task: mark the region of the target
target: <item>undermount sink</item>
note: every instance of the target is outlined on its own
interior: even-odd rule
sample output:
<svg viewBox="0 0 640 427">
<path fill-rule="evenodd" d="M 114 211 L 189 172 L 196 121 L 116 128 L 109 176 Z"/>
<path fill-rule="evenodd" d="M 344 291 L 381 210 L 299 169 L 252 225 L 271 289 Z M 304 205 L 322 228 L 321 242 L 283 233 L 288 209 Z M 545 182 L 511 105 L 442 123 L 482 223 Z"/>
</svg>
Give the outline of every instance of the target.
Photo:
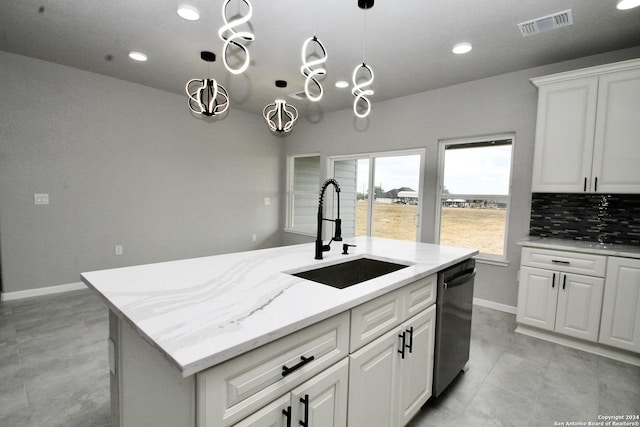
<svg viewBox="0 0 640 427">
<path fill-rule="evenodd" d="M 353 260 L 331 265 L 290 274 L 302 278 L 324 284 L 335 288 L 342 289 L 388 274 L 409 266 L 407 265 L 364 257 Z"/>
</svg>

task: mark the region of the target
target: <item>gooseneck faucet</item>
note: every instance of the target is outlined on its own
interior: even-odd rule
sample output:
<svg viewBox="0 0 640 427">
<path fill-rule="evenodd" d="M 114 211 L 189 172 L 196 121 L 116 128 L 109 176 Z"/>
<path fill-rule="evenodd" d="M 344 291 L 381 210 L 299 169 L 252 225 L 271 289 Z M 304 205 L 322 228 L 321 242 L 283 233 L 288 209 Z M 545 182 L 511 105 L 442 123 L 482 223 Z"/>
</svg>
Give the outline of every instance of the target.
<svg viewBox="0 0 640 427">
<path fill-rule="evenodd" d="M 317 217 L 317 236 L 315 246 L 315 259 L 319 260 L 323 259 L 322 252 L 330 250 L 330 245 L 332 241 L 342 241 L 341 230 L 340 207 L 340 187 L 335 179 L 327 179 L 322 186 L 319 195 L 319 203 Z M 324 193 L 329 185 L 333 185 L 334 186 L 337 198 L 337 218 L 331 219 L 323 218 L 323 203 Z M 335 223 L 335 234 L 327 245 L 323 245 L 322 236 L 322 225 L 323 221 L 330 221 Z"/>
</svg>

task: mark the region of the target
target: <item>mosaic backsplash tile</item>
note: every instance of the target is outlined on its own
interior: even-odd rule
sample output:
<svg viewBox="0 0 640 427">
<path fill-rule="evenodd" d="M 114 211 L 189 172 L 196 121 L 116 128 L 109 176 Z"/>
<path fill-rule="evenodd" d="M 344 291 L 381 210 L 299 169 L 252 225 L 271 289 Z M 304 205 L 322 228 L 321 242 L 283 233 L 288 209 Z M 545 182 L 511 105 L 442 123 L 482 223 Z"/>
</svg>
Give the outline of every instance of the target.
<svg viewBox="0 0 640 427">
<path fill-rule="evenodd" d="M 598 242 L 636 245 L 640 246 L 640 194 L 569 194 L 547 193 L 533 193 L 530 226 L 530 236 L 563 238 Z"/>
</svg>

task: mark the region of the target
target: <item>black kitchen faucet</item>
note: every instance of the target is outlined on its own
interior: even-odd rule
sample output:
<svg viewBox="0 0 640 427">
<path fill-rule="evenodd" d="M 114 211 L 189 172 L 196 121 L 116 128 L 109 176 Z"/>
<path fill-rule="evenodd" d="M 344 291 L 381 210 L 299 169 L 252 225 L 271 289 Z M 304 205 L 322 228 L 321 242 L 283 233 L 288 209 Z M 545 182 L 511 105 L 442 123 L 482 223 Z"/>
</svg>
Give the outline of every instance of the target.
<svg viewBox="0 0 640 427">
<path fill-rule="evenodd" d="M 327 179 L 322 186 L 319 195 L 319 203 L 317 217 L 317 234 L 315 248 L 315 259 L 319 260 L 323 259 L 322 252 L 330 250 L 330 245 L 332 241 L 342 241 L 341 230 L 340 207 L 340 187 L 335 179 Z M 335 188 L 337 203 L 337 218 L 331 219 L 323 218 L 323 200 L 326 189 L 331 183 Z M 330 221 L 335 223 L 335 234 L 327 245 L 323 245 L 322 238 L 322 221 Z"/>
</svg>

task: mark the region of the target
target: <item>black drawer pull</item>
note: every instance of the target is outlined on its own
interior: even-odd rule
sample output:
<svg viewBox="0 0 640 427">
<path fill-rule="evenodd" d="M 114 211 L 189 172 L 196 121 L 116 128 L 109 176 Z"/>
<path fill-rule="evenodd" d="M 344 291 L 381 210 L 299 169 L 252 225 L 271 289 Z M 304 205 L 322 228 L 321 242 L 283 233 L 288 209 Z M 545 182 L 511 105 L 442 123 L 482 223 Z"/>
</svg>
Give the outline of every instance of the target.
<svg viewBox="0 0 640 427">
<path fill-rule="evenodd" d="M 406 347 L 409 351 L 409 353 L 412 353 L 413 339 L 413 335 L 414 329 L 412 325 L 406 332 L 410 333 L 409 334 L 409 344 L 406 345 Z"/>
<path fill-rule="evenodd" d="M 585 176 L 584 181 L 584 190 L 582 190 L 586 192 L 587 190 L 587 179 Z"/>
<path fill-rule="evenodd" d="M 554 273 L 553 272 L 552 284 L 552 288 L 556 287 L 555 286 L 555 278 L 556 274 Z"/>
<path fill-rule="evenodd" d="M 562 289 L 565 290 L 566 284 L 566 282 L 567 276 L 565 275 L 564 274 L 563 283 Z"/>
<path fill-rule="evenodd" d="M 570 265 L 570 262 L 569 261 L 555 260 L 550 261 L 553 263 L 566 265 Z"/>
<path fill-rule="evenodd" d="M 288 406 L 287 409 L 283 409 L 282 412 L 283 416 L 284 414 L 286 418 L 286 427 L 291 427 L 291 406 Z"/>
<path fill-rule="evenodd" d="M 283 377 L 288 375 L 308 363 L 314 360 L 314 356 L 310 356 L 309 358 L 305 358 L 304 356 L 301 356 L 301 361 L 297 364 L 290 368 L 289 368 L 285 365 L 282 366 L 282 375 Z"/>
<path fill-rule="evenodd" d="M 399 338 L 401 338 L 401 343 L 400 348 L 397 352 L 401 354 L 402 359 L 406 358 L 405 357 L 406 337 L 406 332 L 402 332 L 404 333 L 398 335 Z"/>
<path fill-rule="evenodd" d="M 599 178 L 595 177 L 595 180 L 594 191 L 598 192 L 597 191 L 598 183 L 598 179 Z"/>
<path fill-rule="evenodd" d="M 299 421 L 300 426 L 304 427 L 308 427 L 309 417 L 309 395 L 307 394 L 303 397 L 305 398 L 300 398 L 300 402 L 303 403 L 304 407 L 304 421 L 302 420 Z"/>
</svg>

